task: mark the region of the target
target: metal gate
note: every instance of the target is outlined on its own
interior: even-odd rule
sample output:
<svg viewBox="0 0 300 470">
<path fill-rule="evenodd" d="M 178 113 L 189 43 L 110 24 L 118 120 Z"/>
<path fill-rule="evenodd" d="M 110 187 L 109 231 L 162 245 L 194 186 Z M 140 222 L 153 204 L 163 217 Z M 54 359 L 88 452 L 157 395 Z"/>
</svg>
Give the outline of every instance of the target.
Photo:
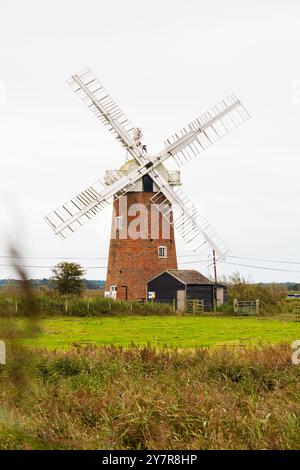
<svg viewBox="0 0 300 470">
<path fill-rule="evenodd" d="M 235 299 L 234 300 L 234 313 L 240 314 L 243 315 L 249 315 L 253 314 L 254 315 L 258 315 L 259 313 L 259 300 L 251 301 L 242 301 Z"/>
<path fill-rule="evenodd" d="M 193 299 L 191 300 L 187 300 L 186 303 L 186 309 L 187 313 L 192 313 L 193 315 L 200 314 L 204 312 L 204 300 L 202 299 Z"/>
</svg>

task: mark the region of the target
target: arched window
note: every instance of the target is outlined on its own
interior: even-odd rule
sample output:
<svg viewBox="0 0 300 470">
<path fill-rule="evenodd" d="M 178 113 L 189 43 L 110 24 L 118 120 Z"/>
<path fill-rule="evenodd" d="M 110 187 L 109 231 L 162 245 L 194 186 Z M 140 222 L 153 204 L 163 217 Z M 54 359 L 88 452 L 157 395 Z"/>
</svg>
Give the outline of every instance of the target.
<svg viewBox="0 0 300 470">
<path fill-rule="evenodd" d="M 153 192 L 153 181 L 151 177 L 147 174 L 142 177 L 143 187 L 143 192 Z"/>
</svg>

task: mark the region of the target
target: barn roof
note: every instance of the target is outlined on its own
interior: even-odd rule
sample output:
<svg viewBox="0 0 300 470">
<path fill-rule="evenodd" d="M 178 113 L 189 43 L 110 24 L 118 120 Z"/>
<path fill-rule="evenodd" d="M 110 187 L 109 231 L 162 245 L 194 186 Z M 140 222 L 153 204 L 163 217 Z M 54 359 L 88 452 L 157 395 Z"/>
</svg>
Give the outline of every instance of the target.
<svg viewBox="0 0 300 470">
<path fill-rule="evenodd" d="M 202 284 L 200 285 L 207 284 L 214 284 L 214 282 L 213 282 L 207 278 L 197 271 L 195 270 L 168 270 L 167 272 L 172 275 L 185 284 Z"/>
<path fill-rule="evenodd" d="M 181 270 L 169 269 L 152 278 L 147 282 L 149 282 L 159 277 L 163 274 L 168 273 L 181 282 L 186 285 L 190 284 L 195 285 L 214 285 L 215 283 L 207 278 L 197 271 L 195 270 Z M 218 283 L 218 286 L 223 286 L 223 285 Z"/>
</svg>

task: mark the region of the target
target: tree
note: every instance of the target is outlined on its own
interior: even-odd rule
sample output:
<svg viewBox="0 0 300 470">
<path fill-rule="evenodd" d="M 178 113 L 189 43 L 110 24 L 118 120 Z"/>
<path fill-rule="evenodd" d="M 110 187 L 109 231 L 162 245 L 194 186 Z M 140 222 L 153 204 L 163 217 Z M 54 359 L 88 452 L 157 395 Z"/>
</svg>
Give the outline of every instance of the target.
<svg viewBox="0 0 300 470">
<path fill-rule="evenodd" d="M 83 282 L 85 271 L 78 263 L 68 262 L 59 262 L 52 270 L 53 274 L 54 274 L 51 278 L 52 284 L 53 282 L 55 288 L 59 293 L 64 295 L 66 294 L 81 295 L 83 288 Z"/>
</svg>

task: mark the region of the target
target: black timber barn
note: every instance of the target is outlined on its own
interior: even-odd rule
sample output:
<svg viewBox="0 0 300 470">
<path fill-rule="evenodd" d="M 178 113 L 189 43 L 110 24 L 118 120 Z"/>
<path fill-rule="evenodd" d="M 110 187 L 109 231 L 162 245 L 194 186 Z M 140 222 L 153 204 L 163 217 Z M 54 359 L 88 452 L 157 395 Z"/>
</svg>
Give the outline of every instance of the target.
<svg viewBox="0 0 300 470">
<path fill-rule="evenodd" d="M 198 299 L 204 301 L 205 310 L 211 310 L 213 306 L 215 297 L 217 300 L 217 305 L 220 305 L 227 301 L 227 286 L 220 284 L 216 284 L 195 270 L 168 270 L 149 280 L 147 284 L 147 297 L 149 298 L 154 297 L 157 302 L 172 302 L 175 300 L 177 310 L 184 310 L 186 300 L 191 300 Z"/>
</svg>

